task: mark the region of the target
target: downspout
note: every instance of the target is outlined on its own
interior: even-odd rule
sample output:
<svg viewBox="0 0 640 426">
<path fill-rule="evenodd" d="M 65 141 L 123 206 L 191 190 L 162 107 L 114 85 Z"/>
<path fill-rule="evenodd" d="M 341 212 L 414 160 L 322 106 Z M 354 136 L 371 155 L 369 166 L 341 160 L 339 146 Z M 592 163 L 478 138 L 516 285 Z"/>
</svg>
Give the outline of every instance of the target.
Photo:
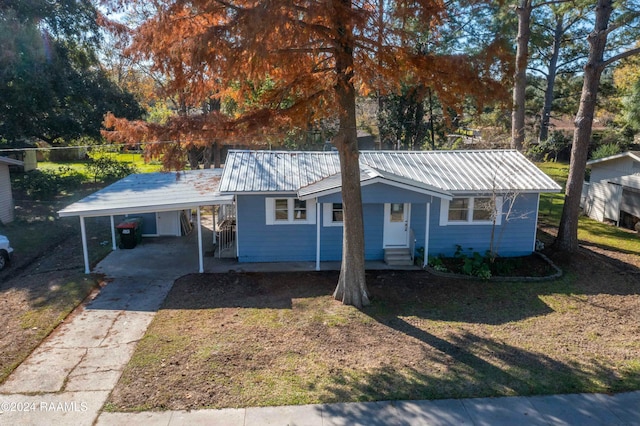
<svg viewBox="0 0 640 426">
<path fill-rule="evenodd" d="M 235 237 L 236 245 L 236 257 L 239 262 L 239 255 L 240 251 L 239 250 L 239 220 L 238 203 L 237 194 L 234 198 L 235 213 L 236 229 Z"/>
<path fill-rule="evenodd" d="M 85 223 L 84 216 L 80 216 L 80 221 L 81 233 L 83 252 L 83 256 L 85 268 L 85 274 L 89 274 L 90 272 L 90 268 L 88 254 L 87 240 Z"/>
<path fill-rule="evenodd" d="M 316 232 L 317 230 L 316 237 L 316 265 L 315 270 L 320 272 L 320 261 L 321 231 L 320 218 L 321 220 L 320 205 L 318 202 L 318 198 L 315 199 L 316 203 Z"/>
<path fill-rule="evenodd" d="M 111 232 L 112 242 L 112 249 L 113 251 L 117 250 L 116 237 L 115 228 L 114 217 L 112 214 L 110 217 Z"/>
<path fill-rule="evenodd" d="M 199 266 L 199 273 L 203 273 L 204 272 L 203 261 L 203 248 L 202 239 L 201 218 L 201 214 L 200 207 L 198 204 L 197 209 L 197 222 L 196 227 L 197 225 L 198 244 Z"/>
<path fill-rule="evenodd" d="M 428 265 L 429 247 L 430 222 L 430 209 L 431 203 L 430 201 L 426 203 L 425 234 L 424 252 L 423 257 L 423 263 L 422 267 L 424 268 Z"/>
<path fill-rule="evenodd" d="M 212 243 L 214 247 L 214 250 L 217 243 L 217 237 L 216 233 L 217 225 L 217 220 L 215 212 L 215 210 L 212 205 L 212 222 L 213 226 L 212 239 Z M 222 206 L 223 205 L 218 205 L 218 211 Z"/>
</svg>

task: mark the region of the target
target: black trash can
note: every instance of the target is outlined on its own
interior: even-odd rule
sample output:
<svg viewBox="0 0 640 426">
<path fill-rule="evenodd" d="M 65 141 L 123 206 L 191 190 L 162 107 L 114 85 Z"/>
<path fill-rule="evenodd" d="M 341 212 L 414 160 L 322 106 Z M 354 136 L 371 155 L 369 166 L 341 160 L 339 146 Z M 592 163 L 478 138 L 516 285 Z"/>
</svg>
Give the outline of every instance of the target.
<svg viewBox="0 0 640 426">
<path fill-rule="evenodd" d="M 141 242 L 142 238 L 142 223 L 143 219 L 140 217 L 129 217 L 116 226 L 120 237 L 120 242 L 119 247 L 122 249 L 131 249 L 135 248 L 137 244 Z"/>
</svg>

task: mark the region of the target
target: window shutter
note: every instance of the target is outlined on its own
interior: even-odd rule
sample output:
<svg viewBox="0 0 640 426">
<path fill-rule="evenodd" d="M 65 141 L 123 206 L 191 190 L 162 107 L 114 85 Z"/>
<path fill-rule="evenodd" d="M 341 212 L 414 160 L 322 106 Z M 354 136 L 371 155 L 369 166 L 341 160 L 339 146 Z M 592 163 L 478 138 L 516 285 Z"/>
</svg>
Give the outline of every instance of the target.
<svg viewBox="0 0 640 426">
<path fill-rule="evenodd" d="M 446 226 L 448 221 L 449 200 L 441 199 L 440 200 L 440 212 L 439 225 L 442 226 Z"/>
<path fill-rule="evenodd" d="M 496 216 L 496 225 L 501 225 L 502 221 L 503 211 L 502 212 L 503 206 L 503 196 L 497 196 L 495 200 Z"/>
<path fill-rule="evenodd" d="M 266 225 L 273 225 L 275 222 L 275 199 L 271 198 L 265 198 L 265 207 Z"/>
</svg>

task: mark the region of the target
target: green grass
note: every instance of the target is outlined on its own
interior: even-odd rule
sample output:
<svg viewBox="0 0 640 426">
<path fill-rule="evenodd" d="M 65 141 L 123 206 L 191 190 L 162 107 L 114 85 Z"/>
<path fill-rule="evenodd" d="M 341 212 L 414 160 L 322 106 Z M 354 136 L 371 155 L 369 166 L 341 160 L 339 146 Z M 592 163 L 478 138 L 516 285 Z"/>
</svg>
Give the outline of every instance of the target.
<svg viewBox="0 0 640 426">
<path fill-rule="evenodd" d="M 599 246 L 611 250 L 640 255 L 640 246 L 637 234 L 628 230 L 594 220 L 582 215 L 579 219 L 578 239 L 585 243 Z M 564 192 L 554 194 L 541 194 L 539 210 L 539 220 L 543 225 L 559 226 L 564 200 Z M 566 184 L 569 168 L 569 164 L 553 162 L 537 163 L 538 167 L 551 177 L 564 188 Z"/>
<path fill-rule="evenodd" d="M 131 153 L 117 153 L 105 154 L 121 162 L 135 166 L 139 173 L 148 173 L 160 171 L 162 169 L 162 165 L 158 162 L 153 161 L 148 163 L 145 162 L 142 154 L 133 152 Z M 87 180 L 91 178 L 87 175 L 85 165 L 87 161 L 76 161 L 55 162 L 45 161 L 38 161 L 38 169 L 56 171 L 61 167 L 68 167 L 77 172 L 86 176 Z"/>
</svg>

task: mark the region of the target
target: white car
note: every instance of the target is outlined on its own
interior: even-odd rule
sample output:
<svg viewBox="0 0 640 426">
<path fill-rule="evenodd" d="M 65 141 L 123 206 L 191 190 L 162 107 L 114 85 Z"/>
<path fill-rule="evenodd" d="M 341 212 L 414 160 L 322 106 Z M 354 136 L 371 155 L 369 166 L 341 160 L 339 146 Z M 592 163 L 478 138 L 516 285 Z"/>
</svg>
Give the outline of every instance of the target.
<svg viewBox="0 0 640 426">
<path fill-rule="evenodd" d="M 11 248 L 10 243 L 7 237 L 3 235 L 0 235 L 0 270 L 4 269 L 8 264 L 13 254 L 13 248 Z"/>
</svg>

